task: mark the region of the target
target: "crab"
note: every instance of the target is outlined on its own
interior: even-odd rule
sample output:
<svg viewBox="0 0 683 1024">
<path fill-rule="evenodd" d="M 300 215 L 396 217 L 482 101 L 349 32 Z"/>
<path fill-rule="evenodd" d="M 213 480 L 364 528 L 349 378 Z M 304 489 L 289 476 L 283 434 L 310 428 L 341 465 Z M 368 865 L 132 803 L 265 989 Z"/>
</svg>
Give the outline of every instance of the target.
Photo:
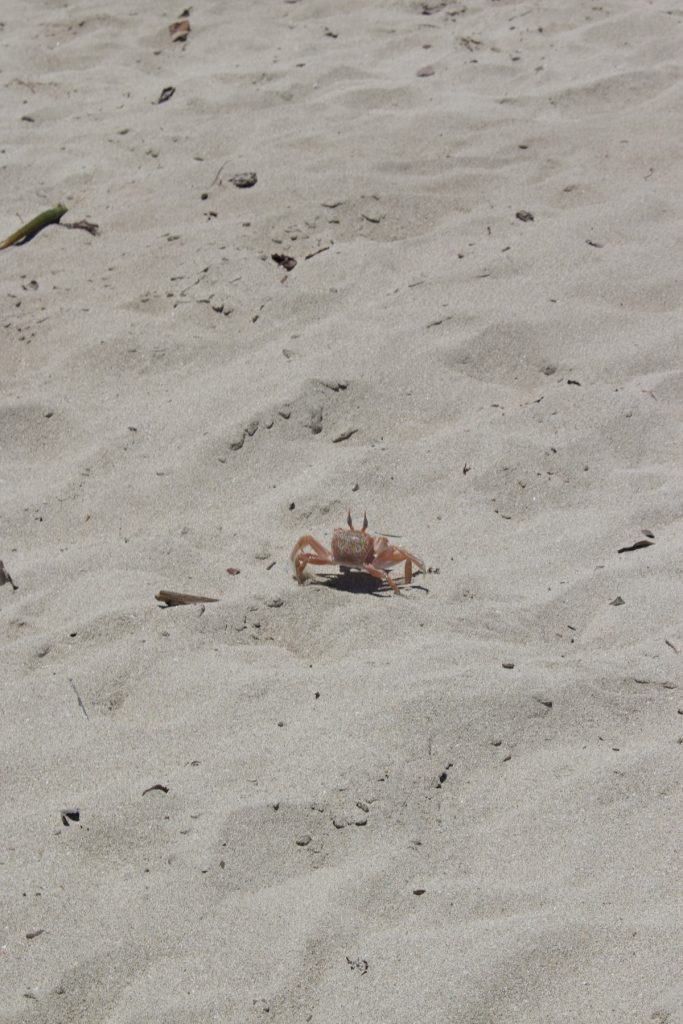
<svg viewBox="0 0 683 1024">
<path fill-rule="evenodd" d="M 330 551 L 311 535 L 304 535 L 297 541 L 290 555 L 299 584 L 304 582 L 306 565 L 337 565 L 343 573 L 353 569 L 359 569 L 387 583 L 395 593 L 399 593 L 398 586 L 386 570 L 397 564 L 404 563 L 404 580 L 407 585 L 412 581 L 413 564 L 424 574 L 426 570 L 423 561 L 405 549 L 391 544 L 386 536 L 375 537 L 367 533 L 368 520 L 365 513 L 362 529 L 354 529 L 350 510 L 347 519 L 348 529 L 338 528 L 333 531 Z"/>
</svg>

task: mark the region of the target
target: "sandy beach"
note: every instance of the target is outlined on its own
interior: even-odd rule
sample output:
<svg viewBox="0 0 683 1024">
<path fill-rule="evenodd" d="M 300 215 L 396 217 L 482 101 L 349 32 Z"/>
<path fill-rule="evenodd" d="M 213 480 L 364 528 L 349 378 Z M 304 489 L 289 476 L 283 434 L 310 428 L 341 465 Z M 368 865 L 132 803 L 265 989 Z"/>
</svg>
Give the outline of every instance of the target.
<svg viewBox="0 0 683 1024">
<path fill-rule="evenodd" d="M 681 312 L 683 12 L 672 0 L 532 3 L 513 0 L 208 0 L 185 11 L 154 0 L 145 4 L 0 0 L 0 94 L 2 98 L 0 241 L 58 202 L 69 210 L 25 243 L 0 250 L 0 583 L 1 666 L 0 1021 L 10 1024 L 571 1024 L 679 1024 L 683 1023 L 681 860 L 683 385 Z M 289 556 L 296 539 L 310 534 L 327 547 L 349 511 L 426 563 L 398 596 L 372 576 L 315 566 L 298 586 Z M 154 596 L 164 589 L 216 600 L 168 607 Z"/>
</svg>

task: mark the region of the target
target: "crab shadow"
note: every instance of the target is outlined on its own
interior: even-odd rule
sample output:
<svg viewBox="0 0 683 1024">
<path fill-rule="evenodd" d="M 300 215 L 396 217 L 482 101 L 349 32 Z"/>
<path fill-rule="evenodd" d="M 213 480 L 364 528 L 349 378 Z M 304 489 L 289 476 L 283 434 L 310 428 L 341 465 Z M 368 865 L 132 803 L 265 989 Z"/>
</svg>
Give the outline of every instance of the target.
<svg viewBox="0 0 683 1024">
<path fill-rule="evenodd" d="M 341 592 L 368 595 L 379 598 L 390 598 L 395 596 L 390 586 L 383 581 L 366 573 L 349 571 L 340 573 L 336 575 L 318 574 L 310 579 L 316 585 Z M 398 583 L 400 595 L 406 593 L 411 590 L 418 589 L 428 592 L 428 588 L 412 581 L 409 585 Z"/>
</svg>

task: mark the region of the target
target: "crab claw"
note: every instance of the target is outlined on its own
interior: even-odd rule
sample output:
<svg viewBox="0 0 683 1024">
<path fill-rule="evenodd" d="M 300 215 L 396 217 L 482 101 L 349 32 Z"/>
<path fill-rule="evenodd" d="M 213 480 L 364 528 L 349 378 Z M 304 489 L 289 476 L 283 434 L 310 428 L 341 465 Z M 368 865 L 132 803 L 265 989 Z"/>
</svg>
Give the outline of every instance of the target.
<svg viewBox="0 0 683 1024">
<path fill-rule="evenodd" d="M 347 516 L 347 523 L 350 529 L 353 529 L 351 511 L 349 508 Z"/>
<path fill-rule="evenodd" d="M 368 513 L 364 512 L 364 516 L 363 523 L 362 532 L 364 532 L 367 530 L 368 524 L 367 514 Z"/>
</svg>

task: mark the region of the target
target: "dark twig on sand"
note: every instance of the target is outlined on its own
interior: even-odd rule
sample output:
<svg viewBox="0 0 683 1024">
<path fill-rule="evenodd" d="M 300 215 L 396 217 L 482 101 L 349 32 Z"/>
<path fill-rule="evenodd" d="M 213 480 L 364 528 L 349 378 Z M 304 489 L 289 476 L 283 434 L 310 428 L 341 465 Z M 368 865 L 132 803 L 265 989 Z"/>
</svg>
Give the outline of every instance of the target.
<svg viewBox="0 0 683 1024">
<path fill-rule="evenodd" d="M 216 598 L 193 595 L 185 593 L 176 592 L 161 590 L 155 596 L 155 600 L 163 603 L 169 606 L 175 606 L 199 603 L 218 602 Z"/>
</svg>

